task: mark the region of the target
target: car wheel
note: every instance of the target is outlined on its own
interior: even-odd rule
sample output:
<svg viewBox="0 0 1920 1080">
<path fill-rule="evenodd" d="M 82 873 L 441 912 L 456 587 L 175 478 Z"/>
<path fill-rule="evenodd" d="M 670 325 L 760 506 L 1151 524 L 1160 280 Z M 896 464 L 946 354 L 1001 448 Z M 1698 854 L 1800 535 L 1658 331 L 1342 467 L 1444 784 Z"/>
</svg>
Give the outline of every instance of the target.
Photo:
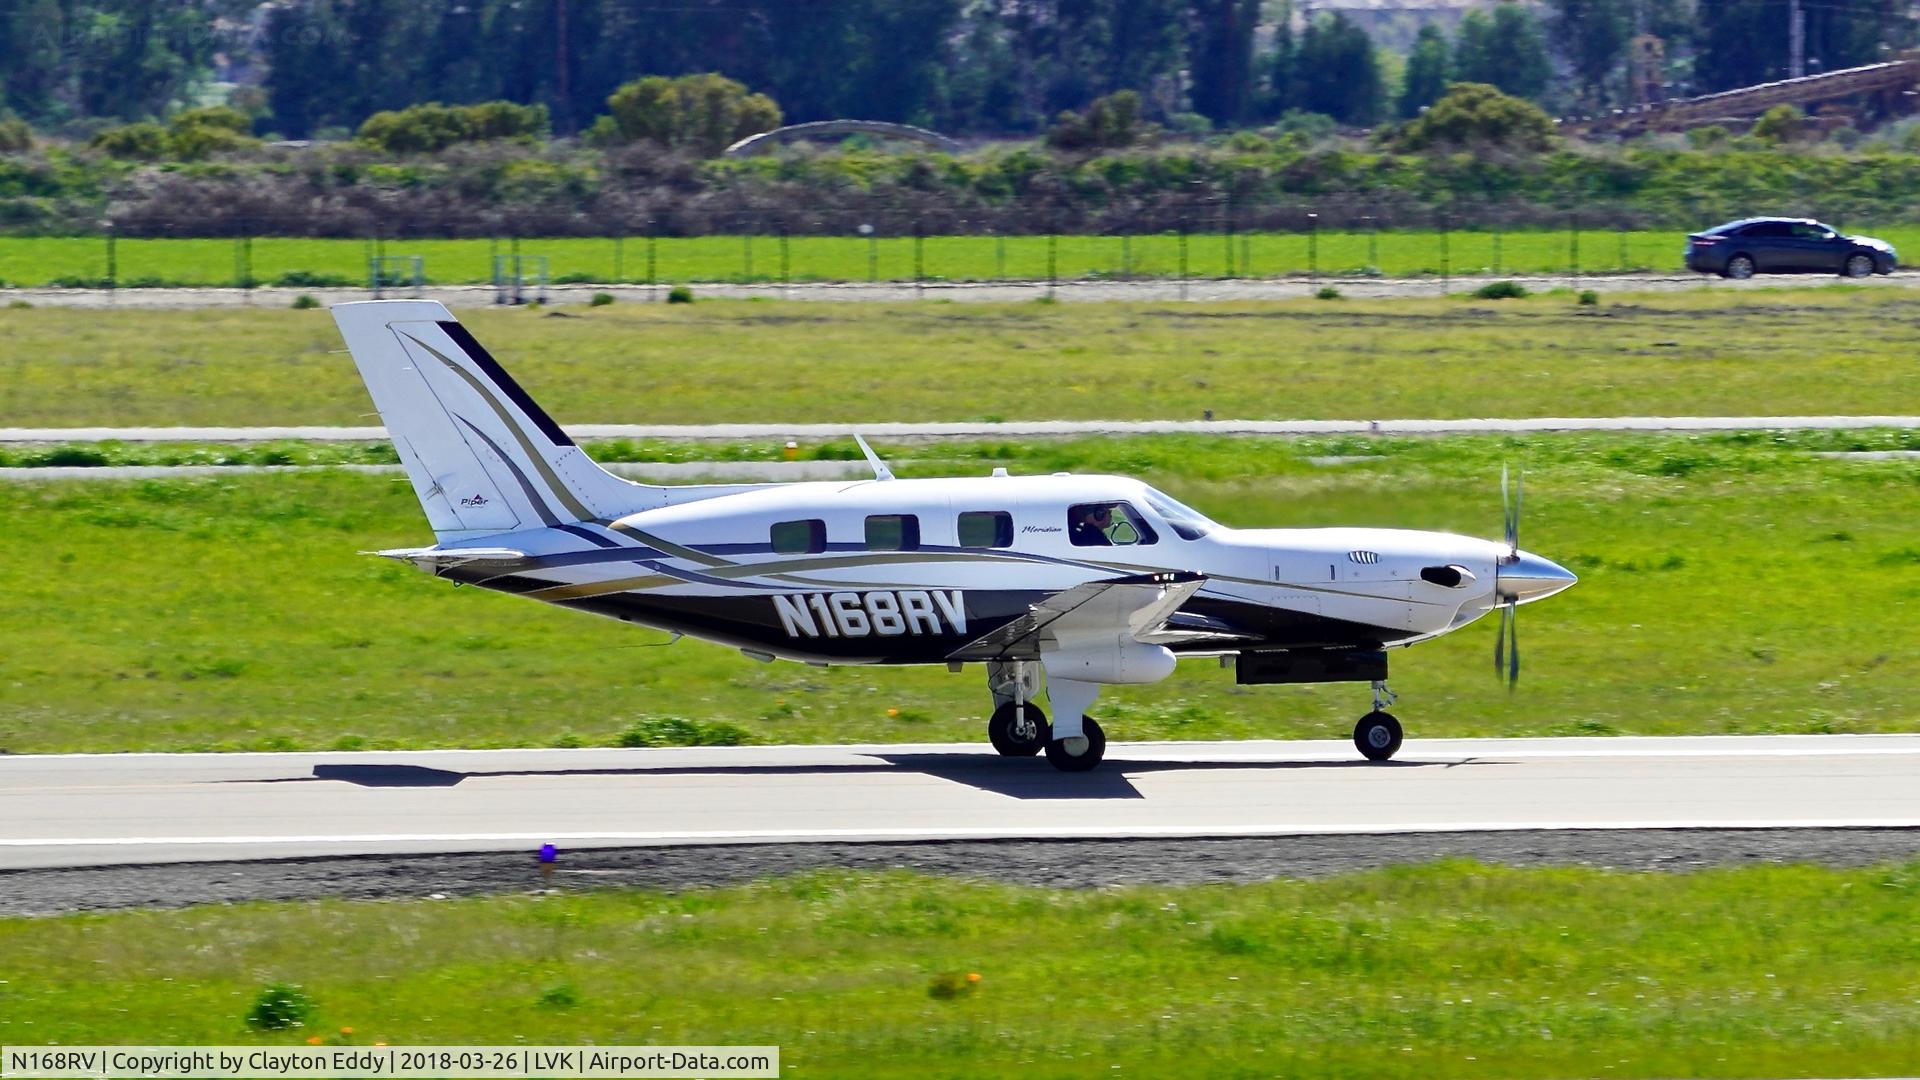
<svg viewBox="0 0 1920 1080">
<path fill-rule="evenodd" d="M 1726 277 L 1738 280 L 1744 280 L 1752 278 L 1756 272 L 1756 265 L 1754 260 L 1751 256 L 1744 254 L 1736 254 L 1729 259 L 1724 273 Z"/>
<path fill-rule="evenodd" d="M 1848 257 L 1844 265 L 1844 275 L 1851 278 L 1863 278 L 1871 276 L 1875 270 L 1873 258 L 1864 254 L 1855 254 Z"/>
</svg>

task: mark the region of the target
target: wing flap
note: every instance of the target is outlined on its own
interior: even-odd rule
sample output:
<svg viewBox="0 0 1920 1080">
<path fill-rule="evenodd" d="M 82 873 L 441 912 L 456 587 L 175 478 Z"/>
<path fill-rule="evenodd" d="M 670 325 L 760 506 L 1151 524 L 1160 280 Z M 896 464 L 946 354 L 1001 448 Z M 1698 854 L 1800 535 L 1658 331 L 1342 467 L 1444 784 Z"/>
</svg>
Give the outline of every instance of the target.
<svg viewBox="0 0 1920 1080">
<path fill-rule="evenodd" d="M 1191 573 L 1161 573 L 1083 583 L 1046 598 L 1030 607 L 1028 613 L 948 654 L 948 660 L 981 660 L 1038 659 L 1040 642 L 1052 634 L 1070 630 L 1089 631 L 1111 629 L 1144 641 L 1164 628 L 1169 618 L 1205 583 L 1205 576 Z"/>
<path fill-rule="evenodd" d="M 506 568 L 529 561 L 532 556 L 515 548 L 411 548 L 387 549 L 363 553 L 411 563 L 421 570 L 433 573 L 464 566 L 475 565 Z"/>
</svg>

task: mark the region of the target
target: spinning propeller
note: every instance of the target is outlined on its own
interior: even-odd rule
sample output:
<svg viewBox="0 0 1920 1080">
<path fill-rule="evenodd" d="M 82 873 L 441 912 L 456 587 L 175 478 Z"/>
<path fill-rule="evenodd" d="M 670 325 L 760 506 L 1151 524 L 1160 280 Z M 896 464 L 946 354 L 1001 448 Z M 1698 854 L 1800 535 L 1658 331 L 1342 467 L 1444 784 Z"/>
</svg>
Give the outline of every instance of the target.
<svg viewBox="0 0 1920 1080">
<path fill-rule="evenodd" d="M 1504 541 L 1508 551 L 1499 558 L 1495 574 L 1494 601 L 1501 609 L 1501 623 L 1495 649 L 1494 665 L 1497 674 L 1504 674 L 1510 690 L 1517 681 L 1520 673 L 1516 612 L 1517 605 L 1560 592 L 1577 581 L 1573 574 L 1549 560 L 1521 550 L 1519 546 L 1519 527 L 1523 497 L 1523 478 L 1514 478 L 1510 490 L 1507 469 L 1503 466 L 1501 485 L 1504 515 Z"/>
<path fill-rule="evenodd" d="M 1497 676 L 1504 670 L 1509 690 L 1516 684 L 1520 673 L 1520 655 L 1518 647 L 1516 611 L 1519 595 L 1502 588 L 1501 571 L 1520 562 L 1519 531 L 1524 475 L 1515 482 L 1510 494 L 1508 468 L 1503 464 L 1501 484 L 1503 506 L 1504 540 L 1509 551 L 1500 560 L 1496 571 L 1495 596 L 1501 612 L 1501 621 L 1496 640 L 1494 667 Z"/>
</svg>

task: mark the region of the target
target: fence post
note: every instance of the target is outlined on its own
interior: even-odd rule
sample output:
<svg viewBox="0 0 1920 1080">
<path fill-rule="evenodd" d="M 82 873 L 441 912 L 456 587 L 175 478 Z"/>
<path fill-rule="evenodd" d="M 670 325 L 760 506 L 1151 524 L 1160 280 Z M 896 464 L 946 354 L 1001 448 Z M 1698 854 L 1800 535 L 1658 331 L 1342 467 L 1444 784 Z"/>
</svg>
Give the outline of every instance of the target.
<svg viewBox="0 0 1920 1080">
<path fill-rule="evenodd" d="M 743 225 L 742 239 L 743 243 L 743 265 L 742 284 L 749 283 L 753 275 L 752 244 L 752 236 L 751 227 Z"/>
<path fill-rule="evenodd" d="M 524 301 L 521 267 L 520 246 L 520 241 L 516 232 L 510 239 L 510 262 L 512 279 L 511 296 L 511 303 L 516 306 L 521 305 Z"/>
<path fill-rule="evenodd" d="M 916 299 L 923 297 L 924 281 L 924 232 L 920 222 L 916 220 L 914 228 L 914 270 L 915 292 Z"/>
<path fill-rule="evenodd" d="M 107 260 L 106 283 L 107 289 L 111 292 L 117 288 L 117 261 L 116 238 L 114 224 L 110 219 L 104 222 Z"/>
<path fill-rule="evenodd" d="M 655 223 L 650 217 L 648 226 L 646 257 L 647 261 L 647 283 L 649 287 L 657 286 L 657 228 Z"/>
<path fill-rule="evenodd" d="M 996 270 L 995 274 L 996 280 L 1004 281 L 1006 277 L 1006 241 L 1004 233 L 996 232 Z"/>
<path fill-rule="evenodd" d="M 1188 244 L 1188 232 L 1187 225 L 1183 222 L 1180 228 L 1178 244 L 1179 260 L 1180 298 L 1183 302 L 1188 299 L 1189 275 Z"/>
<path fill-rule="evenodd" d="M 1054 297 L 1057 283 L 1057 244 L 1058 236 L 1056 232 L 1050 231 L 1048 235 L 1047 256 L 1048 284 L 1047 295 L 1050 299 Z"/>
<path fill-rule="evenodd" d="M 1625 274 L 1629 269 L 1628 233 L 1624 223 L 1616 223 L 1618 241 L 1618 253 L 1619 271 Z"/>
<path fill-rule="evenodd" d="M 1502 254 L 1502 241 L 1503 235 L 1498 215 L 1496 213 L 1493 223 L 1492 248 L 1492 272 L 1496 275 L 1501 274 Z"/>
<path fill-rule="evenodd" d="M 1223 278 L 1230 279 L 1234 277 L 1234 236 L 1231 199 L 1230 194 L 1224 205 L 1222 217 L 1222 232 L 1225 262 L 1223 274 Z"/>
<path fill-rule="evenodd" d="M 615 251 L 614 256 L 614 283 L 624 282 L 624 239 L 622 235 L 617 234 L 614 238 Z"/>
<path fill-rule="evenodd" d="M 857 230 L 867 238 L 867 247 L 868 277 L 869 283 L 877 283 L 877 235 L 873 226 L 868 223 L 862 223 Z"/>
<path fill-rule="evenodd" d="M 1130 234 L 1123 232 L 1121 236 L 1122 246 L 1122 269 L 1121 276 L 1123 280 L 1131 280 L 1132 272 Z"/>
<path fill-rule="evenodd" d="M 1317 234 L 1317 213 L 1309 211 L 1308 216 L 1309 231 L 1308 236 L 1308 256 L 1310 281 L 1317 281 L 1318 275 Z"/>
<path fill-rule="evenodd" d="M 1578 288 L 1580 271 L 1579 260 L 1579 237 L 1578 214 L 1577 210 L 1569 210 L 1568 215 L 1569 239 L 1569 260 L 1570 280 L 1573 287 Z"/>
<path fill-rule="evenodd" d="M 1442 296 L 1447 295 L 1450 291 L 1450 278 L 1451 274 L 1450 257 L 1450 216 L 1443 210 L 1440 215 L 1440 251 L 1442 286 Z"/>
<path fill-rule="evenodd" d="M 780 267 L 780 281 L 784 295 L 785 290 L 789 283 L 789 271 L 790 267 L 789 254 L 789 235 L 786 227 L 783 223 L 779 237 Z"/>
<path fill-rule="evenodd" d="M 1369 215 L 1366 219 L 1368 223 L 1368 265 L 1372 273 L 1377 274 L 1381 273 L 1378 255 L 1378 225 L 1376 217 Z"/>
</svg>

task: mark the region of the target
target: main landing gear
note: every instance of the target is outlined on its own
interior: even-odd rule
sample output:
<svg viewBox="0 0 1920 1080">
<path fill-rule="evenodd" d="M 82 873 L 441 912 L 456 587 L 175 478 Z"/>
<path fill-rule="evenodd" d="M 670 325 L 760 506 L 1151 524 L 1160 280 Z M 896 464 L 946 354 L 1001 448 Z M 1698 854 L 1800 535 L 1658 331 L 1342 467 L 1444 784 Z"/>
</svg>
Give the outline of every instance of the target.
<svg viewBox="0 0 1920 1080">
<path fill-rule="evenodd" d="M 1384 709 L 1398 697 L 1386 686 L 1385 680 L 1376 680 L 1372 682 L 1373 696 L 1373 710 L 1359 720 L 1354 730 L 1353 740 L 1360 753 L 1370 761 L 1383 762 L 1391 759 L 1402 745 L 1403 731 L 1398 719 Z"/>
<path fill-rule="evenodd" d="M 1080 731 L 1074 734 L 1063 730 L 1058 738 L 1044 711 L 1031 701 L 1046 688 L 1043 668 L 1039 663 L 1028 661 L 988 662 L 988 681 L 996 706 L 987 726 L 989 740 L 999 755 L 1029 757 L 1044 752 L 1050 764 L 1062 772 L 1090 771 L 1102 762 L 1106 743 L 1104 732 L 1097 722 L 1083 714 L 1098 687 L 1062 680 L 1052 690 L 1056 709 L 1080 714 Z"/>
</svg>

